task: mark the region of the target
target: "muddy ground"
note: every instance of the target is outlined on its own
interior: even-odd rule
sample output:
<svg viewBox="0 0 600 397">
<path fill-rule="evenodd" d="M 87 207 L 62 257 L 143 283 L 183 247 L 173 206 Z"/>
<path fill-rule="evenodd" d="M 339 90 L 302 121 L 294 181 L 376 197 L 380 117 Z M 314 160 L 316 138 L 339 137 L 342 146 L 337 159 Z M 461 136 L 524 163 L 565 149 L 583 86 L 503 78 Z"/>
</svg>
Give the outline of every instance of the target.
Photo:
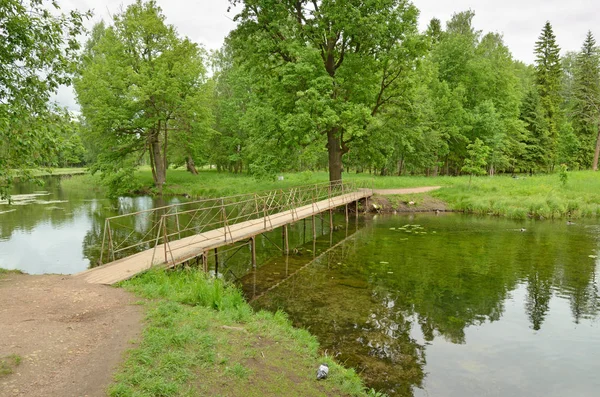
<svg viewBox="0 0 600 397">
<path fill-rule="evenodd" d="M 20 357 L 20 363 L 11 367 L 12 374 L 0 375 L 0 396 L 45 396 L 105 396 L 113 375 L 125 352 L 138 337 L 142 326 L 142 307 L 134 304 L 136 298 L 122 289 L 99 285 L 92 285 L 69 276 L 53 275 L 34 276 L 18 274 L 2 274 L 0 278 L 0 358 L 11 357 Z"/>
</svg>

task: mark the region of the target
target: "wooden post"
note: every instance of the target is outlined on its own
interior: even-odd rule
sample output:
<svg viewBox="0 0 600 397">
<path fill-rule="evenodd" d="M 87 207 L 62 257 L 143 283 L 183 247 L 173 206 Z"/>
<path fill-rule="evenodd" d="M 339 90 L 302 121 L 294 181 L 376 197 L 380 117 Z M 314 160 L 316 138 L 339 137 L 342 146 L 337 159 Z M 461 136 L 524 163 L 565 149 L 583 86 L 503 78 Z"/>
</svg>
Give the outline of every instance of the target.
<svg viewBox="0 0 600 397">
<path fill-rule="evenodd" d="M 176 224 L 178 232 L 178 238 L 181 239 L 180 223 L 179 220 L 179 212 L 176 208 Z"/>
<path fill-rule="evenodd" d="M 313 236 L 313 240 L 317 239 L 316 238 L 316 218 L 314 214 L 312 217 L 312 226 Z"/>
<path fill-rule="evenodd" d="M 208 262 L 207 253 L 205 250 L 202 254 L 203 271 L 206 273 L 208 272 Z"/>
<path fill-rule="evenodd" d="M 252 265 L 253 269 L 256 269 L 256 245 L 255 238 L 254 236 L 250 238 L 251 249 Z"/>
<path fill-rule="evenodd" d="M 348 204 L 346 204 L 345 207 L 345 212 L 346 222 L 348 225 L 349 217 L 349 213 Z"/>
<path fill-rule="evenodd" d="M 358 217 L 359 205 L 359 200 L 356 200 L 355 205 L 355 215 L 356 221 L 358 221 Z"/>
<path fill-rule="evenodd" d="M 215 263 L 215 277 L 219 276 L 218 275 L 218 269 L 219 265 L 218 256 L 218 249 L 216 248 L 214 249 Z"/>
</svg>

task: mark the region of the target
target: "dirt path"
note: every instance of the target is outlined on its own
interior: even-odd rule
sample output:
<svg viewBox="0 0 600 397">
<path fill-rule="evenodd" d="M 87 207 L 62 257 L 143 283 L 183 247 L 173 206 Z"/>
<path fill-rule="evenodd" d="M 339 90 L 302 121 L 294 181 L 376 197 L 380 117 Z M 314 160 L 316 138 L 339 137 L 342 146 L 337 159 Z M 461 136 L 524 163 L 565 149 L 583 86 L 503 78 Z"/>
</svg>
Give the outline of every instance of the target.
<svg viewBox="0 0 600 397">
<path fill-rule="evenodd" d="M 374 189 L 373 192 L 374 194 L 385 195 L 409 194 L 422 193 L 433 191 L 441 188 L 441 186 L 431 186 L 427 187 L 406 188 L 396 189 Z"/>
<path fill-rule="evenodd" d="M 98 285 L 92 285 L 71 277 L 55 275 L 33 276 L 14 274 L 0 275 L 0 358 L 15 354 L 21 357 L 21 361 L 12 374 L 0 376 L 0 396 L 62 396 L 105 396 L 116 366 L 121 362 L 124 351 L 131 346 L 130 341 L 137 337 L 141 328 L 142 312 L 140 306 L 133 305 L 134 297 L 122 289 Z"/>
</svg>

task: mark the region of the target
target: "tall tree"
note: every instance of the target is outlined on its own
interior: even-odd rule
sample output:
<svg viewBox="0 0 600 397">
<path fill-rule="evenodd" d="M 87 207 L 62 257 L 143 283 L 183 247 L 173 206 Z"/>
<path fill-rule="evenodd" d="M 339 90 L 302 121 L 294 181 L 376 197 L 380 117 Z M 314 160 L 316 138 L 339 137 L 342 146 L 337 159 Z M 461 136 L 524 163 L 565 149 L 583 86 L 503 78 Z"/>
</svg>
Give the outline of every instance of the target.
<svg viewBox="0 0 600 397">
<path fill-rule="evenodd" d="M 55 147 L 48 125 L 43 119 L 52 116 L 48 106 L 49 97 L 60 85 L 69 83 L 80 44 L 75 38 L 83 31 L 82 21 L 87 15 L 74 10 L 67 15 L 57 15 L 58 6 L 56 2 L 51 3 L 52 11 L 47 9 L 42 0 L 3 0 L 0 4 L 0 198 L 6 198 L 9 194 L 11 185 L 17 171 L 21 171 L 21 177 L 32 177 L 28 169 L 38 167 L 47 162 L 45 155 Z"/>
<path fill-rule="evenodd" d="M 551 25 L 548 20 L 542 30 L 542 32 L 535 44 L 535 70 L 536 84 L 542 106 L 549 130 L 550 146 L 548 152 L 550 156 L 550 169 L 555 164 L 557 156 L 558 138 L 558 133 L 560 125 L 560 105 L 561 99 L 560 94 L 561 86 L 562 70 L 560 56 L 560 49 L 556 43 L 556 39 Z"/>
<path fill-rule="evenodd" d="M 369 125 L 382 109 L 395 101 L 402 92 L 394 89 L 412 69 L 423 48 L 417 30 L 417 10 L 408 0 L 350 0 L 346 1 L 314 0 L 230 0 L 233 5 L 242 4 L 242 11 L 236 17 L 239 26 L 232 34 L 233 43 L 248 65 L 258 70 L 270 82 L 261 86 L 267 106 L 265 112 L 274 114 L 275 127 L 266 129 L 267 134 L 274 133 L 273 139 L 296 146 L 325 141 L 328 153 L 329 177 L 332 182 L 342 178 L 342 158 L 356 141 L 367 138 Z"/>
<path fill-rule="evenodd" d="M 594 37 L 589 30 L 582 48 L 576 59 L 573 76 L 574 84 L 574 119 L 578 137 L 581 143 L 582 155 L 582 161 L 588 166 L 591 164 L 593 170 L 598 170 L 598 160 L 600 153 L 600 55 Z"/>
<path fill-rule="evenodd" d="M 199 118 L 207 116 L 199 107 L 202 100 L 198 96 L 205 81 L 206 72 L 203 63 L 203 50 L 186 38 L 180 38 L 174 27 L 165 23 L 165 17 L 155 1 L 144 2 L 138 0 L 121 14 L 115 16 L 113 25 L 105 28 L 101 25 L 97 26 L 86 48 L 79 77 L 75 81 L 76 92 L 89 133 L 88 138 L 101 148 L 92 170 L 102 170 L 107 177 L 130 177 L 137 160 L 147 153 L 150 159 L 155 186 L 161 191 L 166 179 L 166 170 L 169 164 L 167 157 L 171 133 L 185 130 L 187 140 L 196 140 L 201 132 L 193 128 Z M 184 149 L 186 155 L 191 155 L 192 151 L 190 147 Z"/>
</svg>

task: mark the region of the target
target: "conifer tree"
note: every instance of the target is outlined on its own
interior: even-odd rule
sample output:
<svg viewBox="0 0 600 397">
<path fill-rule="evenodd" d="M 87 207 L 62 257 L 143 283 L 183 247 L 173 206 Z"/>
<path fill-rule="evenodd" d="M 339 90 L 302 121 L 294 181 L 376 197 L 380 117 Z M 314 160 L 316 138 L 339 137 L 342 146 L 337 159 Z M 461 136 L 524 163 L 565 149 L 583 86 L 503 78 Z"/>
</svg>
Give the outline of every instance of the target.
<svg viewBox="0 0 600 397">
<path fill-rule="evenodd" d="M 560 112 L 559 107 L 561 99 L 560 95 L 562 71 L 560 57 L 560 49 L 557 44 L 556 39 L 551 24 L 547 21 L 538 40 L 535 45 L 535 52 L 536 56 L 535 65 L 535 80 L 540 99 L 541 104 L 548 127 L 548 134 L 550 138 L 550 146 L 547 151 L 550 156 L 550 169 L 556 161 L 557 151 L 558 133 L 560 122 Z"/>
<path fill-rule="evenodd" d="M 600 55 L 596 46 L 596 42 L 591 32 L 588 32 L 581 51 L 577 56 L 574 73 L 574 92 L 575 102 L 574 121 L 577 135 L 581 144 L 581 151 L 580 160 L 583 164 L 588 166 L 591 164 L 593 169 L 597 171 L 598 165 L 598 155 L 600 151 Z M 592 161 L 592 153 L 594 153 Z"/>
</svg>

